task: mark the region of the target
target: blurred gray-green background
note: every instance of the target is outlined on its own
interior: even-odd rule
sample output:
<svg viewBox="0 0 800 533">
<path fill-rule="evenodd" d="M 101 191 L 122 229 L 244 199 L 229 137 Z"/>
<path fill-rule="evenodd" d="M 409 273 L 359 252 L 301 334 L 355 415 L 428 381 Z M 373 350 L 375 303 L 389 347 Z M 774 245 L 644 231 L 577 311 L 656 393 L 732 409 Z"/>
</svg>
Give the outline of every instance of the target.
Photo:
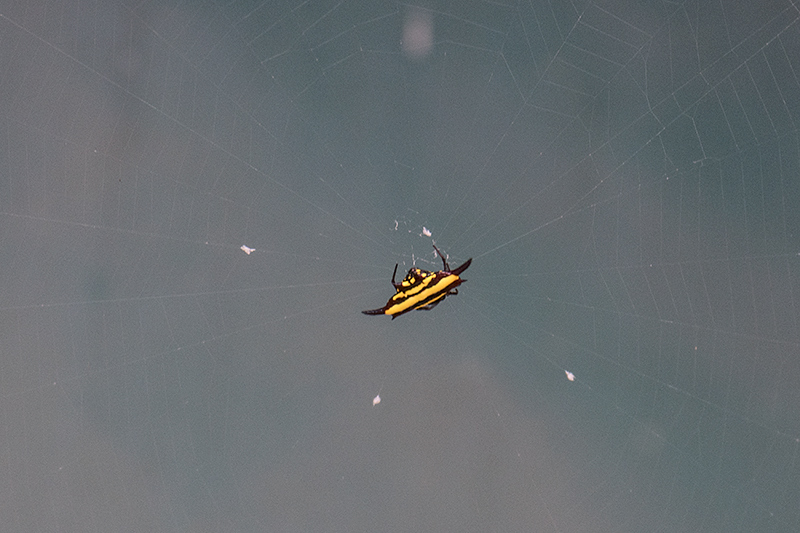
<svg viewBox="0 0 800 533">
<path fill-rule="evenodd" d="M 0 531 L 558 532 L 654 531 L 787 532 L 800 530 L 800 135 L 800 6 L 791 0 L 759 1 L 308 1 L 226 2 L 112 1 L 0 1 Z M 386 303 L 392 267 L 441 269 L 432 241 L 456 264 L 474 258 L 459 294 L 431 311 L 410 313 L 394 320 L 359 313 Z"/>
</svg>

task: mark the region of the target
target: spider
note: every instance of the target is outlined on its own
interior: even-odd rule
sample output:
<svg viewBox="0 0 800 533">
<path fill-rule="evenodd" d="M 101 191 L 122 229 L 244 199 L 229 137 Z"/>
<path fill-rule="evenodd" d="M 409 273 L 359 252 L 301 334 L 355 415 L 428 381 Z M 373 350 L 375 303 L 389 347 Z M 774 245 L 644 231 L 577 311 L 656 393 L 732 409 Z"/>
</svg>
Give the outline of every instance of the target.
<svg viewBox="0 0 800 533">
<path fill-rule="evenodd" d="M 404 279 L 399 283 L 394 282 L 398 265 L 395 266 L 391 282 L 397 293 L 392 296 L 384 307 L 377 309 L 361 311 L 368 315 L 390 315 L 393 319 L 412 310 L 431 310 L 448 296 L 458 294 L 457 287 L 467 280 L 459 277 L 471 264 L 472 257 L 455 269 L 451 270 L 443 254 L 434 244 L 433 247 L 443 262 L 444 269 L 436 272 L 415 268 L 410 269 Z"/>
</svg>

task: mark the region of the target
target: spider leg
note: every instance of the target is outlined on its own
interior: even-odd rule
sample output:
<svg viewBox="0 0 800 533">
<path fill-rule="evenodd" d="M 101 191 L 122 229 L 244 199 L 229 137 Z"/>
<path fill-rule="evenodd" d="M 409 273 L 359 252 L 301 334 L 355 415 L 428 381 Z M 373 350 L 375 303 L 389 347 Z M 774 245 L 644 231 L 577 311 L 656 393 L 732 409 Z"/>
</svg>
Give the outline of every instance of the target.
<svg viewBox="0 0 800 533">
<path fill-rule="evenodd" d="M 438 248 L 437 248 L 434 243 L 433 247 L 438 254 L 441 259 L 442 259 L 444 267 L 444 271 L 449 271 L 450 269 L 445 257 Z"/>
<path fill-rule="evenodd" d="M 397 267 L 398 269 L 398 265 L 396 262 L 396 265 L 394 269 L 392 280 L 392 284 L 395 289 L 398 290 L 402 287 L 402 284 L 398 283 L 395 282 Z"/>
</svg>

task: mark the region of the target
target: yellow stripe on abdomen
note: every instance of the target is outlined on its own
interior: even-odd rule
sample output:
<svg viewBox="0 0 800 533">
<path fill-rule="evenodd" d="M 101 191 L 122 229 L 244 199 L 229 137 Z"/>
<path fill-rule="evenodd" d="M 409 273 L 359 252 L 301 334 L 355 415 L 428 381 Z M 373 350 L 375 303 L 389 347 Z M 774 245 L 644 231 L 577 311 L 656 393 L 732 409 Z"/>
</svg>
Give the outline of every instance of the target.
<svg viewBox="0 0 800 533">
<path fill-rule="evenodd" d="M 393 296 L 391 299 L 397 302 L 386 309 L 384 314 L 391 315 L 395 315 L 418 307 L 421 305 L 426 305 L 447 295 L 451 285 L 459 281 L 459 277 L 455 275 L 448 275 L 443 277 L 431 276 L 421 281 L 418 285 L 407 291 L 404 291 Z M 432 298 L 436 295 L 440 296 L 437 298 Z M 424 301 L 431 298 L 429 302 Z"/>
</svg>

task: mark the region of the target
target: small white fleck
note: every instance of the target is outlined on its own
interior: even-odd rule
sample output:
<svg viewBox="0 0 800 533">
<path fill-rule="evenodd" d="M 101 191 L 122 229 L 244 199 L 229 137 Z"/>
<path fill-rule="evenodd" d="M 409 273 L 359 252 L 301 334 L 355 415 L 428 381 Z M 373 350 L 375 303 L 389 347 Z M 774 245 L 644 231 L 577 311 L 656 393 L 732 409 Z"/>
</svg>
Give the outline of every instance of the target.
<svg viewBox="0 0 800 533">
<path fill-rule="evenodd" d="M 575 379 L 575 378 L 574 374 L 570 372 L 565 370 L 565 373 L 569 381 L 574 381 Z"/>
<path fill-rule="evenodd" d="M 374 406 L 380 403 L 381 401 L 380 395 L 375 395 L 377 396 L 373 398 L 373 406 Z"/>
<path fill-rule="evenodd" d="M 242 245 L 240 249 L 246 253 L 248 256 L 252 252 L 256 250 L 254 248 L 250 248 L 245 245 Z"/>
<path fill-rule="evenodd" d="M 430 237 L 432 234 L 432 232 L 425 227 L 424 226 L 422 231 L 425 236 Z"/>
<path fill-rule="evenodd" d="M 398 230 L 398 226 L 399 224 L 397 220 L 395 220 L 395 225 L 394 230 L 396 231 Z"/>
</svg>

